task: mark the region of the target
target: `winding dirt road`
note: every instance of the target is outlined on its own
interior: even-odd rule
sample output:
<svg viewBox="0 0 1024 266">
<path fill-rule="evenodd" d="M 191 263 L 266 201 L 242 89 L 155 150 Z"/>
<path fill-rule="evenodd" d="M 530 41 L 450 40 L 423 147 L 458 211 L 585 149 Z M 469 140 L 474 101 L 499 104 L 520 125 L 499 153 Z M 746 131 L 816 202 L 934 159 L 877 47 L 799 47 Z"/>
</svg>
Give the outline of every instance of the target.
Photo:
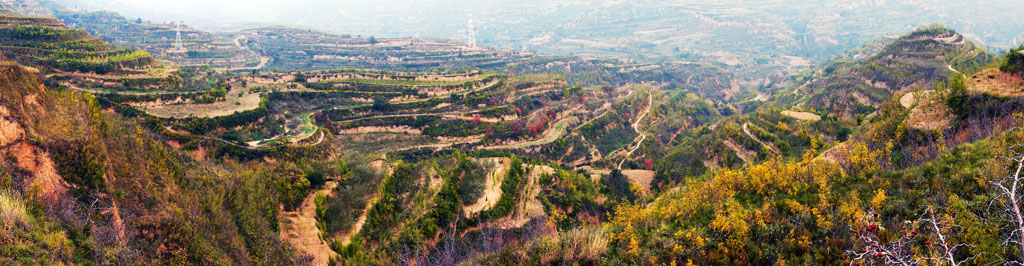
<svg viewBox="0 0 1024 266">
<path fill-rule="evenodd" d="M 620 171 L 622 168 L 622 164 L 637 150 L 641 147 L 642 143 L 646 138 L 646 134 L 639 130 L 639 124 L 643 119 L 650 111 L 653 104 L 653 95 L 648 89 L 649 96 L 647 109 L 645 111 L 637 120 L 633 125 L 634 130 L 640 135 L 640 139 L 634 148 L 628 152 L 620 162 L 617 167 Z"/>
</svg>

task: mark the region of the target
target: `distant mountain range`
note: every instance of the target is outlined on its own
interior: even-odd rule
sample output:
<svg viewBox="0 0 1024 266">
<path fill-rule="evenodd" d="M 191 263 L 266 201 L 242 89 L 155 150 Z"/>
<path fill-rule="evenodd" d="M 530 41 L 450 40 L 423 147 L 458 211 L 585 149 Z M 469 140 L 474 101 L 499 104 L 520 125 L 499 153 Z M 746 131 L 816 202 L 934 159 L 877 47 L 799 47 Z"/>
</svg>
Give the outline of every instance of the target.
<svg viewBox="0 0 1024 266">
<path fill-rule="evenodd" d="M 903 33 L 933 23 L 943 24 L 986 46 L 1005 49 L 1024 42 L 1024 18 L 1012 14 L 1013 10 L 1024 10 L 1024 1 L 994 0 L 964 2 L 935 0 L 871 1 L 762 1 L 751 3 L 744 1 L 621 1 L 589 0 L 568 2 L 531 0 L 523 1 L 375 1 L 371 4 L 348 1 L 320 1 L 304 0 L 240 5 L 233 2 L 207 3 L 199 1 L 179 1 L 163 3 L 134 3 L 127 1 L 59 0 L 63 4 L 93 10 L 101 9 L 118 11 L 129 17 L 140 17 L 166 21 L 183 21 L 207 29 L 233 29 L 254 23 L 302 26 L 346 33 L 392 37 L 439 37 L 467 40 L 469 21 L 473 21 L 478 44 L 560 54 L 577 54 L 645 59 L 685 60 L 700 57 L 710 57 L 726 64 L 758 59 L 746 55 L 752 52 L 793 56 L 819 63 L 838 52 L 853 48 L 877 36 Z M 712 49 L 707 46 L 712 43 L 717 47 Z"/>
</svg>

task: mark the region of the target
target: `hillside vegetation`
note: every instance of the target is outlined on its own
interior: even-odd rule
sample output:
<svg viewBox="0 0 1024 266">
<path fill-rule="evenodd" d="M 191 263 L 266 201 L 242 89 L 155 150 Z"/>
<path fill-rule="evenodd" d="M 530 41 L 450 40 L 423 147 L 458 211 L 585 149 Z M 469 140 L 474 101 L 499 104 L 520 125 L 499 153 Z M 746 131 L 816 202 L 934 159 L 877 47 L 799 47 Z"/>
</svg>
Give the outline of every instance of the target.
<svg viewBox="0 0 1024 266">
<path fill-rule="evenodd" d="M 51 18 L 0 16 L 0 52 L 10 59 L 0 64 L 0 210 L 0 265 L 628 265 L 919 264 L 984 265 L 1024 263 L 1018 195 L 1024 127 L 1024 95 L 1019 48 L 997 56 L 952 30 L 935 25 L 874 42 L 788 78 L 766 77 L 745 81 L 728 65 L 703 62 L 644 63 L 625 60 L 552 57 L 417 39 L 366 38 L 274 27 L 247 30 L 243 35 L 215 34 L 101 13 L 62 10 L 56 15 L 89 30 L 72 29 Z M 147 52 L 165 50 L 169 33 L 181 30 L 189 38 L 188 53 L 154 57 Z"/>
<path fill-rule="evenodd" d="M 275 215 L 278 209 L 275 203 L 287 194 L 279 192 L 278 182 L 290 183 L 289 177 L 272 174 L 274 168 L 256 167 L 241 171 L 242 165 L 220 167 L 194 160 L 173 149 L 135 120 L 103 112 L 93 96 L 72 91 L 44 88 L 36 75 L 16 66 L 6 65 L 0 72 L 5 90 L 0 101 L 5 119 L 3 151 L 4 186 L 13 191 L 6 194 L 4 200 L 14 201 L 32 214 L 29 222 L 15 224 L 12 230 L 34 237 L 3 250 L 5 261 L 27 263 L 33 260 L 68 263 L 173 264 L 186 262 L 208 264 L 291 263 L 295 258 L 287 246 L 271 236 L 278 227 Z M 63 251 L 50 252 L 55 246 Z M 53 257 L 37 257 L 45 253 Z"/>
<path fill-rule="evenodd" d="M 881 103 L 886 101 L 898 92 L 908 92 L 916 89 L 929 90 L 952 74 L 963 72 L 976 72 L 992 58 L 983 49 L 954 31 L 937 26 L 917 30 L 892 42 L 875 55 L 863 60 L 830 62 L 821 69 L 798 78 L 807 83 L 794 89 L 793 96 L 802 108 L 840 114 L 847 118 L 870 114 L 879 108 Z"/>
</svg>

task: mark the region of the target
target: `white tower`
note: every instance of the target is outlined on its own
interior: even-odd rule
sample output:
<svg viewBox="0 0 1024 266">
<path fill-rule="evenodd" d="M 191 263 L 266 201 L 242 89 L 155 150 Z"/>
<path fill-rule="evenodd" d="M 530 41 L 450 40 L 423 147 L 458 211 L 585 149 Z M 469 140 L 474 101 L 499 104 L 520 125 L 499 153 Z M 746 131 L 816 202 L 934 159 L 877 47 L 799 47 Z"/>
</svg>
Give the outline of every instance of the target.
<svg viewBox="0 0 1024 266">
<path fill-rule="evenodd" d="M 180 26 L 179 26 L 177 27 L 176 28 L 176 38 L 174 47 L 174 51 L 182 53 L 186 52 L 186 50 L 183 45 L 181 37 Z M 182 24 L 178 24 L 183 26 L 183 21 Z"/>
<path fill-rule="evenodd" d="M 468 20 L 468 45 L 473 48 L 477 47 L 477 45 L 474 28 L 473 19 L 471 14 Z"/>
</svg>

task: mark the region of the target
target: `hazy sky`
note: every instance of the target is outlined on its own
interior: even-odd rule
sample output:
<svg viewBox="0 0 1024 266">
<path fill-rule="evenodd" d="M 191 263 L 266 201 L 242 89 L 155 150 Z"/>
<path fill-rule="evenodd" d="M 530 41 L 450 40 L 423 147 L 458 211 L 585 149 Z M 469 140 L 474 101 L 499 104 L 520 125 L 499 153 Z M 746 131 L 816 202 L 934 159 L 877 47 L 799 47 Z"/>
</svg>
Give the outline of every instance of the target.
<svg viewBox="0 0 1024 266">
<path fill-rule="evenodd" d="M 382 15 L 396 15 L 396 13 L 405 13 L 425 5 L 433 6 L 450 4 L 471 5 L 477 1 L 456 0 L 452 1 L 424 0 L 250 0 L 75 0 L 57 0 L 71 6 L 91 11 L 100 10 L 108 10 L 120 12 L 127 17 L 140 17 L 157 21 L 174 21 L 179 20 L 208 29 L 250 23 L 297 25 L 317 25 L 309 21 L 322 20 L 326 17 L 336 20 L 363 20 Z M 351 32 L 360 32 L 357 28 Z"/>
<path fill-rule="evenodd" d="M 420 37 L 465 38 L 468 18 L 473 14 L 480 43 L 516 43 L 508 40 L 527 39 L 541 36 L 552 28 L 572 28 L 579 24 L 600 25 L 608 21 L 643 18 L 647 16 L 690 16 L 689 11 L 696 11 L 709 19 L 735 23 L 755 23 L 775 22 L 788 24 L 802 20 L 815 29 L 832 29 L 837 25 L 882 23 L 893 28 L 891 34 L 906 32 L 910 28 L 936 23 L 944 24 L 978 39 L 986 39 L 1005 46 L 1024 39 L 1021 29 L 1024 22 L 1018 11 L 1024 10 L 1024 0 L 759 0 L 752 1 L 739 0 L 54 0 L 69 6 L 90 11 L 107 10 L 118 12 L 129 18 L 139 17 L 156 22 L 182 21 L 189 25 L 206 30 L 233 30 L 256 25 L 278 25 L 297 26 L 340 33 L 375 35 L 379 37 Z M 683 10 L 669 8 L 671 14 L 657 14 L 658 6 L 684 6 Z M 837 27 L 833 35 L 848 34 Z M 704 27 L 708 25 L 697 23 L 689 27 Z M 643 30 L 639 24 L 635 30 Z"/>
</svg>

